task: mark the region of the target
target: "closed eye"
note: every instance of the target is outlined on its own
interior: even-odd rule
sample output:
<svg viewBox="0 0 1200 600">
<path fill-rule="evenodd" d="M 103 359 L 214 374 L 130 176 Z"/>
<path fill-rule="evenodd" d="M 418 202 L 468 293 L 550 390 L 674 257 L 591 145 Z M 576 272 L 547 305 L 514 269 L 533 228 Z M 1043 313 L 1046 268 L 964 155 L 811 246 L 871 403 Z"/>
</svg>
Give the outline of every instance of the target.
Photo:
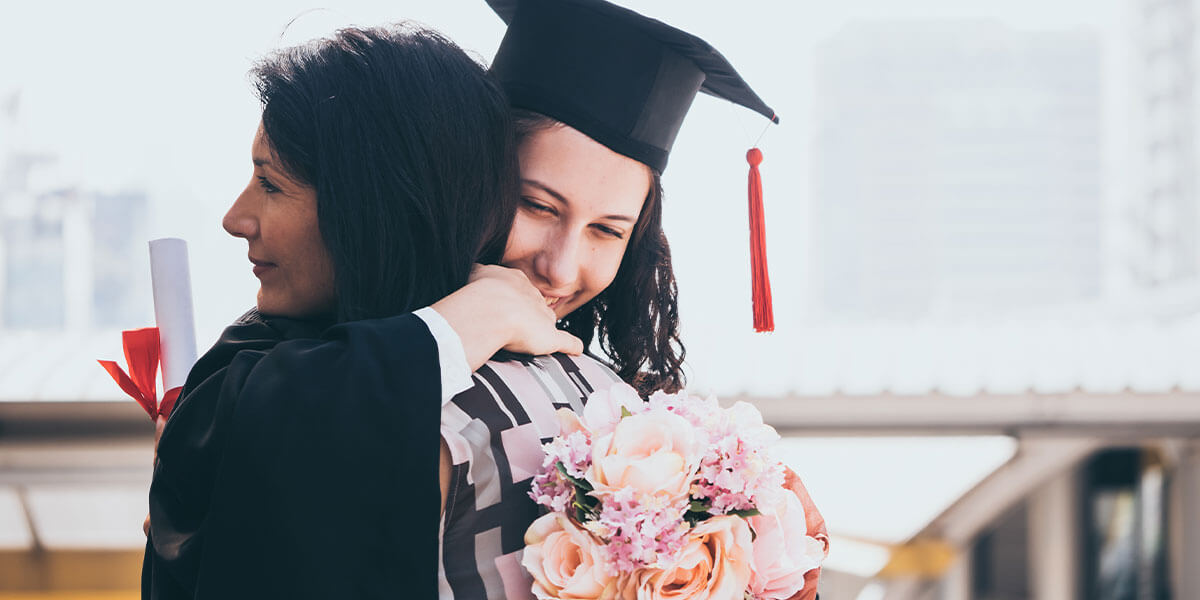
<svg viewBox="0 0 1200 600">
<path fill-rule="evenodd" d="M 593 225 L 593 227 L 600 232 L 605 235 L 615 239 L 624 239 L 624 233 L 607 226 L 598 224 Z"/>
<path fill-rule="evenodd" d="M 263 190 L 268 194 L 275 193 L 281 191 L 269 181 L 266 177 L 262 176 L 258 176 L 257 178 Z"/>
<path fill-rule="evenodd" d="M 522 204 L 528 209 L 537 212 L 549 215 L 556 215 L 557 211 L 552 207 L 540 203 L 528 197 L 522 197 L 521 200 Z"/>
</svg>

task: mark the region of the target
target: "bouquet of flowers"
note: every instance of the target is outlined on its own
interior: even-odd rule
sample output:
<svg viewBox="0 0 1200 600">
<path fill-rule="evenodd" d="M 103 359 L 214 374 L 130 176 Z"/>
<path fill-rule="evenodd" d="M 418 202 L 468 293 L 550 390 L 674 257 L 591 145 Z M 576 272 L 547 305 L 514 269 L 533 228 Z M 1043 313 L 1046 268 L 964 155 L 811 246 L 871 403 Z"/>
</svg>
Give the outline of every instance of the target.
<svg viewBox="0 0 1200 600">
<path fill-rule="evenodd" d="M 804 506 L 785 486 L 786 468 L 768 453 L 779 437 L 753 406 L 742 402 L 722 409 L 715 399 L 657 392 L 644 402 L 630 386 L 619 384 L 588 398 L 582 416 L 560 408 L 561 433 L 545 446 L 544 466 L 533 481 L 531 498 L 551 511 L 532 523 L 526 533 L 522 564 L 533 577 L 533 594 L 542 599 L 637 598 L 642 600 L 675 598 L 780 600 L 805 595 L 805 574 L 819 567 L 825 555 L 825 543 L 808 535 Z"/>
</svg>

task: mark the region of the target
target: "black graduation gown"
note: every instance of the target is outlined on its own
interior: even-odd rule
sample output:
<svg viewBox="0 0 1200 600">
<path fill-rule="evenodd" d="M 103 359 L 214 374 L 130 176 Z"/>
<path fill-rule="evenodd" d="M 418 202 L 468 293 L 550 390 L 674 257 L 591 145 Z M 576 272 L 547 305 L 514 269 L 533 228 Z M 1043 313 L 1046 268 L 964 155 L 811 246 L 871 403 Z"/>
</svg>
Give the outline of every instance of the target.
<svg viewBox="0 0 1200 600">
<path fill-rule="evenodd" d="M 230 327 L 192 369 L 180 398 L 161 436 L 150 494 L 151 531 L 143 565 L 142 598 L 436 598 L 439 475 L 440 370 L 436 343 L 422 320 L 412 314 L 334 325 L 262 317 L 253 311 Z"/>
</svg>

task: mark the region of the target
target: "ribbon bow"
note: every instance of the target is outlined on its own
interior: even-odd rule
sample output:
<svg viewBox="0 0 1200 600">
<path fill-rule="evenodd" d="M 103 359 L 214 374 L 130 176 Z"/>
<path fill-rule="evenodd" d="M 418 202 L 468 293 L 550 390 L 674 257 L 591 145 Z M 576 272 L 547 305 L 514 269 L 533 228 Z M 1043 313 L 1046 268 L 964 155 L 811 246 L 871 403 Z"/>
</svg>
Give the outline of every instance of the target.
<svg viewBox="0 0 1200 600">
<path fill-rule="evenodd" d="M 122 332 L 123 349 L 129 371 L 128 375 L 115 361 L 99 360 L 100 365 L 113 377 L 114 381 L 144 409 L 152 420 L 157 420 L 159 416 L 168 417 L 181 390 L 179 386 L 166 391 L 160 404 L 157 399 L 156 380 L 160 357 L 160 347 L 159 332 L 157 326 Z"/>
</svg>

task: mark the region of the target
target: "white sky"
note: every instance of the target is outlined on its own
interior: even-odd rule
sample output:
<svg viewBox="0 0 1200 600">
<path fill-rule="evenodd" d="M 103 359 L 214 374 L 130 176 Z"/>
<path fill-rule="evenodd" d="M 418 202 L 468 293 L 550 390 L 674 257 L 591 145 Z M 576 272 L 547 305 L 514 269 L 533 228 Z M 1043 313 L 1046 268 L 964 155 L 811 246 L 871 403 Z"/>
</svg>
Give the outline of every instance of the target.
<svg viewBox="0 0 1200 600">
<path fill-rule="evenodd" d="M 147 188 L 151 193 L 150 237 L 184 236 L 191 244 L 200 346 L 204 349 L 220 328 L 252 303 L 256 285 L 245 258 L 245 244 L 220 230 L 220 217 L 249 177 L 248 149 L 258 110 L 245 75 L 253 59 L 273 48 L 325 34 L 341 24 L 378 24 L 411 18 L 441 30 L 465 48 L 489 60 L 503 33 L 503 25 L 482 0 L 338 2 L 336 9 L 305 13 L 281 40 L 280 32 L 292 18 L 321 5 L 301 1 L 221 2 L 187 5 L 149 1 L 8 3 L 0 28 L 0 94 L 22 89 L 22 129 L 17 132 L 18 144 L 60 154 L 65 161 L 54 174 L 93 189 Z M 854 18 L 994 18 L 1021 29 L 1068 29 L 1083 27 L 1116 32 L 1124 0 L 907 0 L 842 0 L 838 2 L 741 0 L 643 1 L 619 2 L 700 35 L 721 50 L 780 116 L 783 124 L 769 131 L 762 142 L 775 306 L 801 307 L 804 266 L 812 49 Z M 668 236 L 672 241 L 684 312 L 727 315 L 693 326 L 731 331 L 749 329 L 748 276 L 745 223 L 745 151 L 766 125 L 759 116 L 701 95 L 679 137 L 666 175 Z M 783 327 L 796 311 L 777 310 L 777 321 Z"/>
</svg>

